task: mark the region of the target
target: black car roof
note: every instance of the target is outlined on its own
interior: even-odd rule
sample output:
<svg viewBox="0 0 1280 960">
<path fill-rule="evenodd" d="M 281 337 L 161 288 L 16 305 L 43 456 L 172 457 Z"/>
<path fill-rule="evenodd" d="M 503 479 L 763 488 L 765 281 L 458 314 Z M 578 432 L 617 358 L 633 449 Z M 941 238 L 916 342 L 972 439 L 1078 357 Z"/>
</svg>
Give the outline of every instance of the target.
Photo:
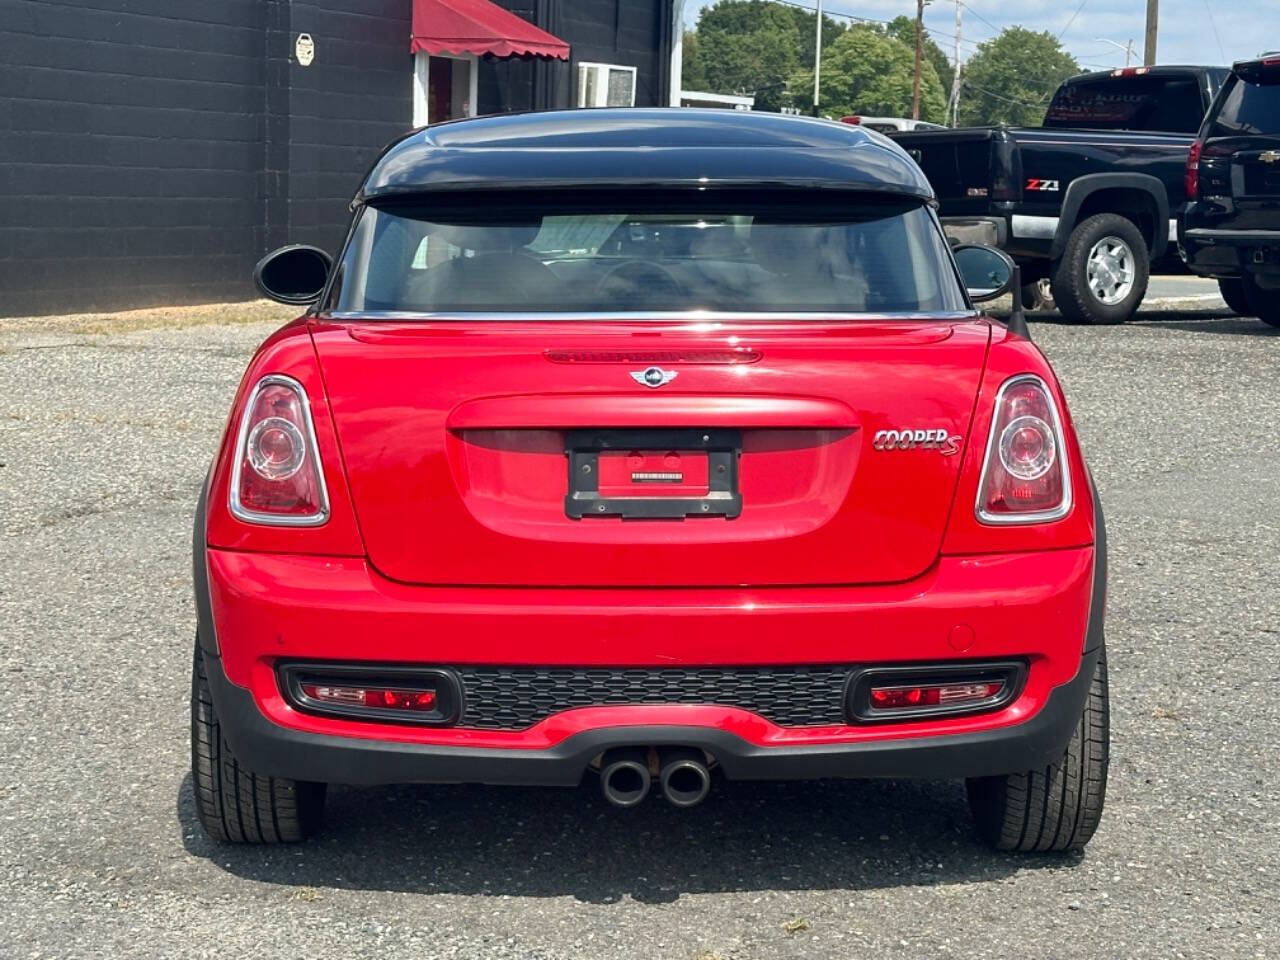
<svg viewBox="0 0 1280 960">
<path fill-rule="evenodd" d="M 1230 69 L 1224 66 L 1200 65 L 1163 64 L 1147 67 L 1116 68 L 1079 74 L 1064 80 L 1062 86 L 1069 86 L 1097 82 L 1122 76 L 1127 78 L 1141 76 L 1165 77 L 1192 74 L 1200 75 L 1229 74 Z"/>
<path fill-rule="evenodd" d="M 934 192 L 921 171 L 903 150 L 885 136 L 856 126 L 826 120 L 759 112 L 686 108 L 629 108 L 564 110 L 492 116 L 444 123 L 415 131 L 390 145 L 367 175 L 355 202 L 426 192 L 485 189 L 645 186 L 781 186 L 876 191 L 930 200 Z"/>
</svg>

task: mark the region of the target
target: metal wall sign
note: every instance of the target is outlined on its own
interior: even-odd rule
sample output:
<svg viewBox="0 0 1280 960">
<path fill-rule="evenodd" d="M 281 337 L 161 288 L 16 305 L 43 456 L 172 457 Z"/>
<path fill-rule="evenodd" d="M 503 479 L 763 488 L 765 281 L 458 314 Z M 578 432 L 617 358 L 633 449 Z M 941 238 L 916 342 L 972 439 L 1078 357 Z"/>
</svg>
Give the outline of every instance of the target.
<svg viewBox="0 0 1280 960">
<path fill-rule="evenodd" d="M 315 54 L 315 43 L 309 33 L 301 33 L 297 38 L 295 45 L 295 56 L 298 63 L 304 67 L 309 66 L 313 62 Z"/>
</svg>

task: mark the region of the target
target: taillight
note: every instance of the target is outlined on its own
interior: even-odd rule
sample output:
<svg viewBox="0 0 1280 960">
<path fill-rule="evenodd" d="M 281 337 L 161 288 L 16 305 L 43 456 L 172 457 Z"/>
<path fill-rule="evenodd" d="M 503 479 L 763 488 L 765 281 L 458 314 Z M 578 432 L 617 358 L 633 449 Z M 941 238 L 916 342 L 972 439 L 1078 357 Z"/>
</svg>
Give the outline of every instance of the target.
<svg viewBox="0 0 1280 960">
<path fill-rule="evenodd" d="M 1000 388 L 985 458 L 976 509 L 978 520 L 990 524 L 1021 524 L 1059 520 L 1069 512 L 1071 504 L 1070 478 L 1060 418 L 1055 404 L 1044 381 L 1034 375 L 1021 375 L 1010 379 Z"/>
<path fill-rule="evenodd" d="M 1197 200 L 1199 195 L 1199 183 L 1200 163 L 1205 143 L 1201 140 L 1197 140 L 1191 147 L 1187 159 L 1185 173 L 1185 189 L 1188 200 Z"/>
<path fill-rule="evenodd" d="M 230 487 L 230 511 L 238 518 L 250 523 L 300 526 L 322 525 L 329 517 L 329 504 L 307 396 L 302 385 L 290 377 L 274 374 L 262 378 L 255 386 L 247 402 L 236 439 L 235 460 Z"/>
</svg>

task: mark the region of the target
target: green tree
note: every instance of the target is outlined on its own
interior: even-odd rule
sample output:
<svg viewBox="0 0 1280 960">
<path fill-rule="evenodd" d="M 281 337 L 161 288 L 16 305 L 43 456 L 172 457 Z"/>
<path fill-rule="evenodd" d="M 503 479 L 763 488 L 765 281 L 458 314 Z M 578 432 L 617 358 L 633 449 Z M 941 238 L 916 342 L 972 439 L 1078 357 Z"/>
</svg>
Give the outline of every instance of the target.
<svg viewBox="0 0 1280 960">
<path fill-rule="evenodd" d="M 795 22 L 800 36 L 801 43 L 798 53 L 797 69 L 804 68 L 812 65 L 814 58 L 814 49 L 816 12 L 812 12 L 796 7 L 788 7 Z M 824 14 L 823 19 L 822 46 L 824 51 L 828 50 L 833 42 L 848 29 L 846 25 Z"/>
<path fill-rule="evenodd" d="M 685 31 L 683 35 L 682 48 L 681 87 L 686 90 L 705 91 L 707 87 L 707 82 L 705 66 L 702 59 L 696 31 Z"/>
<path fill-rule="evenodd" d="M 909 117 L 912 113 L 914 73 L 914 49 L 872 26 L 855 25 L 838 38 L 823 55 L 820 85 L 820 111 L 825 115 L 836 117 L 849 114 L 883 115 Z M 944 119 L 947 97 L 931 63 L 926 59 L 922 62 L 920 119 L 941 123 Z M 791 85 L 799 104 L 804 98 L 800 91 L 812 90 L 813 78 L 812 69 L 793 75 Z"/>
<path fill-rule="evenodd" d="M 756 109 L 777 110 L 784 98 L 786 80 L 797 67 L 801 40 L 791 8 L 766 0 L 723 0 L 700 13 L 697 29 L 697 47 L 707 91 L 719 93 L 756 95 Z"/>
<path fill-rule="evenodd" d="M 813 62 L 816 25 L 814 12 L 770 0 L 721 0 L 700 12 L 696 31 L 685 32 L 682 74 L 682 87 L 720 93 L 755 95 L 757 110 L 776 110 L 787 101 L 787 82 L 794 73 Z M 844 25 L 823 15 L 823 50 L 827 50 L 846 29 Z"/>
<path fill-rule="evenodd" d="M 1031 31 L 1017 26 L 1007 28 L 994 38 L 981 44 L 963 68 L 959 117 L 962 125 L 980 125 L 1002 123 L 1021 126 L 1040 126 L 1054 92 L 1062 81 L 1080 72 L 1080 66 L 1051 33 Z"/>
<path fill-rule="evenodd" d="M 954 75 L 951 59 L 932 38 L 930 32 L 924 31 L 922 35 L 922 51 L 923 59 L 932 65 L 945 92 L 949 97 Z M 884 27 L 885 33 L 904 43 L 914 51 L 915 39 L 915 19 L 901 14 Z"/>
</svg>

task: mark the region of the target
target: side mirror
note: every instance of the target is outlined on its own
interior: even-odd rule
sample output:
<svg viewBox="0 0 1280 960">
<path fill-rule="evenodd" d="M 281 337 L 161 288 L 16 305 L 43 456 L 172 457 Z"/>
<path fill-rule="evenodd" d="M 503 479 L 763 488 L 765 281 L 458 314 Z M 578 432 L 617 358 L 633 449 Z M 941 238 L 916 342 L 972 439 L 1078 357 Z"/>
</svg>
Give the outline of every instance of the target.
<svg viewBox="0 0 1280 960">
<path fill-rule="evenodd" d="M 959 244 L 952 249 L 953 255 L 965 286 L 972 301 L 979 303 L 996 299 L 1011 291 L 1015 265 L 1009 256 L 995 247 L 971 244 Z"/>
<path fill-rule="evenodd" d="M 332 260 L 328 253 L 316 247 L 303 244 L 292 244 L 280 248 L 268 254 L 257 263 L 253 274 L 255 285 L 266 297 L 285 304 L 304 305 L 316 301 L 323 291 L 332 267 Z"/>
</svg>

